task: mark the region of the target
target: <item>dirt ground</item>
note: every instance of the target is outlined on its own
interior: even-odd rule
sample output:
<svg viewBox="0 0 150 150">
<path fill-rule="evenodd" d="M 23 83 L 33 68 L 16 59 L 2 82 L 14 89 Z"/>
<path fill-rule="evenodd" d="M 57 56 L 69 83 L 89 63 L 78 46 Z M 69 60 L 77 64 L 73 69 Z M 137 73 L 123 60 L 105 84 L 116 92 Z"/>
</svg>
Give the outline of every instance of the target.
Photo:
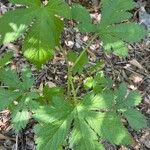
<svg viewBox="0 0 150 150">
<path fill-rule="evenodd" d="M 129 49 L 129 56 L 125 58 L 120 58 L 113 55 L 104 54 L 103 49 L 99 40 L 100 39 L 95 40 L 88 50 L 90 62 L 92 63 L 99 59 L 106 61 L 105 65 L 104 70 L 105 75 L 113 80 L 117 84 L 123 81 L 127 83 L 129 88 L 135 90 L 135 89 L 139 90 L 142 95 L 143 100 L 139 107 L 138 107 L 147 118 L 148 128 L 141 130 L 137 132 L 128 127 L 128 129 L 136 141 L 135 145 L 127 147 L 113 145 L 106 141 L 103 142 L 107 150 L 150 150 L 150 33 L 144 40 L 139 43 L 128 45 Z M 10 112 L 7 110 L 3 110 L 5 111 L 0 112 L 0 150 L 34 150 L 35 148 L 33 128 L 35 121 L 31 119 L 26 128 L 17 134 L 13 130 L 10 124 Z M 37 71 L 30 63 L 31 68 L 36 79 L 36 85 L 39 89 L 43 84 L 66 85 L 66 65 L 63 58 L 61 54 L 57 53 L 53 61 L 44 65 L 41 70 Z M 86 46 L 86 41 L 90 38 L 91 34 L 82 34 L 78 32 L 66 21 L 66 26 L 64 32 L 62 36 L 62 46 L 67 50 L 71 49 L 75 51 L 79 52 Z M 133 19 L 144 25 L 150 32 L 150 0 L 137 0 L 138 7 L 133 13 Z M 10 49 L 14 50 L 15 54 L 11 64 L 11 67 L 15 68 L 17 71 L 21 70 L 23 65 L 28 63 L 20 51 L 21 47 L 21 39 L 16 42 L 5 45 L 0 46 L 0 54 L 1 54 Z M 96 3 L 93 6 L 93 1 L 88 0 L 82 1 L 78 0 L 85 6 L 89 9 L 92 18 L 96 21 L 100 19 L 99 10 Z M 2 14 L 9 10 L 16 8 L 5 0 L 0 0 L 0 13 Z M 144 13 L 140 8 L 145 8 Z"/>
</svg>

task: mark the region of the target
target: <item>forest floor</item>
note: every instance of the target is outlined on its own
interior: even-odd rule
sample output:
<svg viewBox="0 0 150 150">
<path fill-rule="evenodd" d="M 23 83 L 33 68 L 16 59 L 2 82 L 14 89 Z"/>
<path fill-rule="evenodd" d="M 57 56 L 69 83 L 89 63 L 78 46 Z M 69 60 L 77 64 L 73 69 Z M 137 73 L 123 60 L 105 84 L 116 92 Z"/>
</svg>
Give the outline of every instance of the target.
<svg viewBox="0 0 150 150">
<path fill-rule="evenodd" d="M 113 55 L 108 55 L 103 53 L 103 49 L 99 40 L 95 40 L 95 41 L 90 47 L 88 51 L 90 58 L 89 58 L 91 63 L 98 59 L 105 60 L 105 64 L 104 71 L 105 75 L 113 80 L 116 84 L 122 82 L 127 82 L 129 89 L 133 90 L 138 89 L 142 95 L 143 100 L 139 107 L 139 108 L 147 118 L 148 122 L 148 128 L 141 130 L 137 132 L 128 127 L 128 129 L 134 138 L 136 142 L 133 146 L 128 146 L 130 147 L 112 145 L 106 141 L 103 142 L 107 150 L 117 150 L 115 149 L 124 150 L 150 150 L 150 35 L 139 43 L 128 45 L 129 49 L 129 56 L 125 58 L 120 58 Z M 33 128 L 34 120 L 30 121 L 26 128 L 17 134 L 13 130 L 10 124 L 10 114 L 8 110 L 3 110 L 5 111 L 0 112 L 0 150 L 16 150 L 16 145 L 18 148 L 18 150 L 34 150 L 35 148 Z M 30 63 L 31 68 L 36 79 L 36 84 L 37 88 L 42 88 L 43 84 L 47 84 L 50 86 L 61 85 L 65 85 L 66 81 L 66 65 L 64 59 L 61 54 L 56 54 L 56 55 L 52 62 L 50 62 L 43 66 L 41 70 L 37 71 Z M 65 30 L 62 37 L 62 46 L 67 50 L 71 49 L 80 52 L 85 46 L 86 41 L 90 38 L 91 34 L 82 34 L 78 32 L 72 27 L 71 28 L 67 21 Z M 17 71 L 21 70 L 22 66 L 28 63 L 20 51 L 21 47 L 21 41 L 17 41 L 17 42 L 4 45 L 0 47 L 0 55 L 6 51 L 13 49 L 15 52 L 15 54 L 11 64 L 11 67 L 16 69 Z M 136 3 L 140 6 L 134 12 L 133 19 L 144 25 L 150 32 L 150 0 L 144 1 L 140 0 Z M 100 16 L 99 14 L 99 10 L 90 3 L 90 0 L 85 0 L 85 4 L 83 0 L 82 3 L 83 5 L 88 7 L 91 13 L 91 17 L 95 20 L 99 20 Z M 0 0 L 0 13 L 2 14 L 11 9 L 14 9 L 14 6 L 13 6 L 5 0 Z M 147 9 L 144 12 L 141 8 Z"/>
</svg>

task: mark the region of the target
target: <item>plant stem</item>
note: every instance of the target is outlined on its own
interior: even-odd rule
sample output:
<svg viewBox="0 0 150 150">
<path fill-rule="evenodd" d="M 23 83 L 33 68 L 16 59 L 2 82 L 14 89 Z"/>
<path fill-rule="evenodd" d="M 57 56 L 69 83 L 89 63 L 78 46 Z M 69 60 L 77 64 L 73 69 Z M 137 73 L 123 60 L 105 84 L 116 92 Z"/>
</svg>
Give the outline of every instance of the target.
<svg viewBox="0 0 150 150">
<path fill-rule="evenodd" d="M 80 60 L 84 54 L 88 49 L 89 47 L 96 38 L 97 36 L 97 34 L 95 34 L 91 39 L 85 48 L 81 53 L 77 59 L 74 64 L 71 68 L 71 72 L 73 69 Z"/>
<path fill-rule="evenodd" d="M 76 91 L 74 87 L 73 77 L 71 75 L 71 80 L 70 81 L 72 89 L 72 93 L 73 93 L 74 100 L 76 100 Z"/>
<path fill-rule="evenodd" d="M 68 98 L 69 100 L 72 92 L 74 99 L 75 101 L 76 98 L 76 91 L 74 86 L 74 82 L 71 80 L 73 79 L 72 75 L 72 71 L 70 67 L 69 62 L 67 57 L 66 52 L 61 45 L 60 48 L 65 58 L 65 60 L 67 64 L 68 71 L 67 72 L 67 78 L 68 76 L 67 83 L 67 92 Z"/>
<path fill-rule="evenodd" d="M 70 88 L 71 83 L 70 80 L 71 82 L 70 77 L 71 79 L 71 75 L 70 72 L 71 74 L 70 67 L 68 67 L 68 71 L 67 75 L 68 77 L 67 84 L 68 84 L 67 88 L 67 92 L 68 98 L 70 98 L 71 92 L 71 86 Z"/>
<path fill-rule="evenodd" d="M 62 46 L 60 46 L 60 50 L 61 50 L 65 58 L 65 60 L 67 64 L 68 70 L 67 74 L 68 78 L 67 83 L 68 84 L 67 87 L 67 93 L 69 100 L 72 92 L 73 95 L 73 97 L 75 104 L 76 102 L 76 94 L 77 96 L 76 91 L 74 85 L 73 77 L 72 73 L 73 75 L 73 70 L 76 65 L 80 60 L 84 54 L 88 49 L 89 47 L 96 38 L 97 36 L 97 34 L 95 34 L 88 43 L 86 47 L 81 53 L 77 59 L 72 67 L 71 68 L 65 51 Z"/>
<path fill-rule="evenodd" d="M 62 46 L 60 46 L 60 50 L 61 50 L 65 58 L 65 60 L 67 64 L 67 71 L 68 69 L 67 74 L 67 79 L 68 77 L 67 82 L 67 93 L 69 99 L 71 94 L 71 89 L 70 84 L 71 86 L 70 79 L 72 77 L 69 63 L 67 57 L 66 53 Z"/>
</svg>

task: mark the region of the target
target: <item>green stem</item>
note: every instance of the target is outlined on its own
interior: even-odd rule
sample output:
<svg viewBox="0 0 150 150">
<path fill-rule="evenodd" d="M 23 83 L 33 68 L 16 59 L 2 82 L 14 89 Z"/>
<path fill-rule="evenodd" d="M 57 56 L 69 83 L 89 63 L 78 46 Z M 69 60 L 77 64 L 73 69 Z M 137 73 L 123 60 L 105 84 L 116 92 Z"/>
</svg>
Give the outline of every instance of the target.
<svg viewBox="0 0 150 150">
<path fill-rule="evenodd" d="M 72 93 L 74 98 L 74 102 L 76 99 L 76 91 L 74 87 L 73 77 L 71 75 L 71 80 L 70 81 L 72 89 Z"/>
<path fill-rule="evenodd" d="M 91 39 L 84 50 L 83 50 L 77 59 L 74 64 L 71 68 L 71 72 L 73 69 L 80 60 L 84 54 L 88 49 L 89 47 L 96 38 L 97 36 L 97 34 L 95 34 Z"/>
<path fill-rule="evenodd" d="M 68 98 L 70 98 L 71 92 L 71 81 L 70 83 L 72 75 L 71 72 L 70 66 L 68 61 L 66 53 L 62 46 L 60 46 L 60 50 L 61 50 L 65 58 L 65 60 L 67 64 L 67 70 L 68 68 L 67 75 L 68 79 L 67 80 L 67 92 Z"/>
<path fill-rule="evenodd" d="M 73 75 L 72 76 L 73 70 L 76 65 L 80 60 L 84 54 L 88 49 L 89 47 L 96 38 L 97 36 L 97 34 L 93 36 L 89 42 L 86 47 L 81 53 L 77 59 L 72 67 L 70 67 L 69 62 L 65 51 L 60 45 L 60 50 L 61 50 L 65 58 L 67 64 L 68 70 L 68 74 L 67 72 L 68 78 L 67 85 L 68 83 L 67 92 L 68 98 L 70 98 L 72 92 L 74 101 L 76 104 L 76 98 L 77 94 L 74 86 Z"/>
<path fill-rule="evenodd" d="M 70 83 L 71 79 L 70 81 L 71 76 L 70 67 L 68 67 L 68 70 L 67 77 L 68 75 L 67 86 L 68 84 L 67 88 L 67 92 L 68 98 L 70 98 L 71 92 L 71 86 L 70 88 L 71 82 Z"/>
</svg>

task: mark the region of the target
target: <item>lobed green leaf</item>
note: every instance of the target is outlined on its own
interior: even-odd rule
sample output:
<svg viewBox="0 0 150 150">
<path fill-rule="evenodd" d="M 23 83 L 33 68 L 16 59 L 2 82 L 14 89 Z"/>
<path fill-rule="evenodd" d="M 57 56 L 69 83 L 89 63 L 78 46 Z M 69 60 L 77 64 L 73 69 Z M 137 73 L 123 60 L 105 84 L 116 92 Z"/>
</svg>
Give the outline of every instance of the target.
<svg viewBox="0 0 150 150">
<path fill-rule="evenodd" d="M 22 129 L 25 128 L 30 118 L 30 114 L 29 114 L 28 110 L 24 109 L 23 110 L 16 112 L 16 111 L 12 113 L 12 120 L 11 121 L 13 125 L 13 129 L 14 128 L 16 132 L 18 132 Z"/>
<path fill-rule="evenodd" d="M 133 141 L 131 136 L 127 130 L 123 125 L 120 118 L 119 117 L 115 112 L 108 112 L 104 113 L 101 113 L 97 114 L 96 118 L 88 118 L 87 121 L 90 125 L 95 131 L 97 133 L 103 138 L 107 139 L 110 142 L 118 145 L 122 144 L 124 145 L 128 145 L 132 144 Z"/>
<path fill-rule="evenodd" d="M 135 109 L 128 109 L 124 112 L 123 113 L 123 114 L 127 119 L 129 123 L 129 124 L 133 129 L 138 130 L 144 128 L 148 127 L 147 126 L 147 124 L 146 117 L 142 114 L 141 113 L 141 112 Z"/>
<path fill-rule="evenodd" d="M 23 5 L 27 5 L 29 7 L 26 7 L 5 13 L 0 19 L 0 44 L 6 44 L 10 42 L 12 42 L 16 40 L 26 32 L 27 33 L 25 39 L 23 43 L 23 48 L 24 54 L 26 58 L 37 66 L 37 68 L 40 68 L 42 64 L 51 59 L 54 53 L 53 51 L 54 47 L 59 45 L 60 36 L 63 29 L 63 22 L 60 17 L 61 16 L 68 18 L 70 18 L 70 8 L 66 3 L 61 0 L 53 0 L 49 1 L 47 5 L 45 6 L 42 4 L 40 0 L 32 1 L 34 0 L 30 1 L 24 0 L 25 1 L 12 0 L 11 2 L 15 4 L 15 3 Z"/>
</svg>

